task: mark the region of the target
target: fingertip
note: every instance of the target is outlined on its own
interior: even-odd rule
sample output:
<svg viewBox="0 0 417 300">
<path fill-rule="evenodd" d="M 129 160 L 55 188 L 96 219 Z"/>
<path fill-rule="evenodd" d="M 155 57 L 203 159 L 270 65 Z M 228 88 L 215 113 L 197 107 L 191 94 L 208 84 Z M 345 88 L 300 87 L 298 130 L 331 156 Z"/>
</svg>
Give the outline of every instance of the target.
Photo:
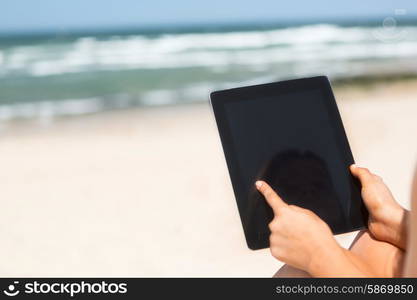
<svg viewBox="0 0 417 300">
<path fill-rule="evenodd" d="M 259 189 L 263 186 L 263 182 L 259 180 L 255 182 L 255 185 L 257 189 Z"/>
<path fill-rule="evenodd" d="M 350 167 L 350 169 L 352 172 L 360 174 L 361 173 L 370 173 L 369 169 L 362 167 L 359 166 L 355 164 L 352 164 Z"/>
<path fill-rule="evenodd" d="M 360 171 L 359 167 L 355 164 L 351 164 L 353 165 L 350 165 L 349 169 L 352 175 L 356 177 L 358 177 L 360 172 Z"/>
</svg>

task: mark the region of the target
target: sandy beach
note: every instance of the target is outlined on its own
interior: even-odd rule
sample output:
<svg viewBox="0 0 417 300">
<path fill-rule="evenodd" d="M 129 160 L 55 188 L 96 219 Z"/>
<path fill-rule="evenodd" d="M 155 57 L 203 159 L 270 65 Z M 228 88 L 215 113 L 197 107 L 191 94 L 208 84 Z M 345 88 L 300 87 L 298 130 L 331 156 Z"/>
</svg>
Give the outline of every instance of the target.
<svg viewBox="0 0 417 300">
<path fill-rule="evenodd" d="M 35 121 L 15 121 L 0 124 L 0 258 L 0 274 L 7 277 L 28 276 L 158 276 L 234 276 L 269 277 L 283 264 L 271 257 L 269 250 L 251 251 L 246 246 L 216 126 L 209 104 L 199 104 L 129 109 L 75 117 L 60 118 L 48 124 Z M 417 80 L 408 80 L 362 87 L 346 86 L 334 90 L 356 162 L 382 176 L 396 197 L 404 206 L 408 206 L 411 178 L 417 157 Z M 354 237 L 354 233 L 336 237 L 346 247 Z"/>
</svg>

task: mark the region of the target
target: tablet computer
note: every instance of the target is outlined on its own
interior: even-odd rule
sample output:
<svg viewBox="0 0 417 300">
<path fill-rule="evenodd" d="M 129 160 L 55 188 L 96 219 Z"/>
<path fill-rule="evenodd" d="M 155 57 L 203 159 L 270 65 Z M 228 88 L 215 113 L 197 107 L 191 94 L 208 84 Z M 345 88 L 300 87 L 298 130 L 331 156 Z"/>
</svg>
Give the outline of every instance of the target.
<svg viewBox="0 0 417 300">
<path fill-rule="evenodd" d="M 210 97 L 224 152 L 247 244 L 250 249 L 259 249 L 269 247 L 269 223 L 273 217 L 273 213 L 263 197 L 254 186 L 256 180 L 263 180 L 270 184 L 286 203 L 310 209 L 328 224 L 334 234 L 345 233 L 366 227 L 368 215 L 360 193 L 360 183 L 350 174 L 349 167 L 354 161 L 328 77 L 320 76 L 230 89 L 212 92 Z"/>
</svg>

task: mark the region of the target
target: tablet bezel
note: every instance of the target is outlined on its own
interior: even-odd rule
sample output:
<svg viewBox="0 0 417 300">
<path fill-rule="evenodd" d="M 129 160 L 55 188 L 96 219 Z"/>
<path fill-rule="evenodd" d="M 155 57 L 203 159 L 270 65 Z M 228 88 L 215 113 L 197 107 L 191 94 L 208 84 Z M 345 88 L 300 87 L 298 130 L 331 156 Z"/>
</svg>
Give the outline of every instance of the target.
<svg viewBox="0 0 417 300">
<path fill-rule="evenodd" d="M 324 103 L 329 113 L 329 117 L 334 127 L 336 135 L 335 139 L 344 161 L 347 167 L 355 162 L 349 144 L 343 124 L 329 80 L 325 75 L 315 77 L 289 80 L 257 85 L 234 88 L 225 90 L 215 91 L 210 94 L 210 101 L 212 106 L 220 137 L 238 209 L 247 244 L 249 248 L 254 250 L 269 247 L 269 234 L 264 234 L 258 233 L 257 237 L 250 236 L 247 230 L 247 226 L 244 221 L 242 202 L 238 199 L 243 199 L 244 195 L 239 195 L 239 188 L 236 188 L 240 185 L 239 178 L 240 171 L 239 163 L 234 154 L 236 150 L 233 145 L 231 132 L 227 122 L 224 105 L 231 102 L 251 100 L 258 98 L 263 98 L 307 90 L 318 89 L 322 92 Z M 362 214 L 364 226 L 357 227 L 341 232 L 333 232 L 336 234 L 349 232 L 365 228 L 368 215 L 361 198 Z M 360 183 L 351 175 L 351 189 L 360 189 Z"/>
</svg>

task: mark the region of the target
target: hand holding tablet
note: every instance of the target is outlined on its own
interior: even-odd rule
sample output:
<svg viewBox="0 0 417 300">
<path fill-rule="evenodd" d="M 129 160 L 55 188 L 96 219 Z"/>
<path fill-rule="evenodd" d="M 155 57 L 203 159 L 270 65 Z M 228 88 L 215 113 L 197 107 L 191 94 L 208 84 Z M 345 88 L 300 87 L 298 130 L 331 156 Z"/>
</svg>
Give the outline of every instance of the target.
<svg viewBox="0 0 417 300">
<path fill-rule="evenodd" d="M 269 231 L 268 226 L 274 215 L 272 210 L 266 203 L 263 197 L 254 186 L 255 181 L 262 180 L 268 183 L 286 203 L 309 209 L 327 223 L 334 234 L 348 232 L 364 227 L 367 220 L 367 212 L 360 195 L 360 184 L 350 173 L 348 167 L 354 162 L 328 79 L 324 77 L 314 77 L 220 91 L 211 94 L 211 100 L 223 147 L 248 246 L 252 249 L 259 249 L 269 246 Z"/>
</svg>

